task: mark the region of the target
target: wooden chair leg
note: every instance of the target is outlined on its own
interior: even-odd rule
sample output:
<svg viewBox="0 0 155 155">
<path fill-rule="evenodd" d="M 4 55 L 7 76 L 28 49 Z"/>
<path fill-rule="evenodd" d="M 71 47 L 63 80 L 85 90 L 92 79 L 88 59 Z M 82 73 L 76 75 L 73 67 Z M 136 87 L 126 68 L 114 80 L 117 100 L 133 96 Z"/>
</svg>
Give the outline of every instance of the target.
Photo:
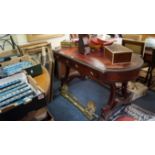
<svg viewBox="0 0 155 155">
<path fill-rule="evenodd" d="M 152 86 L 151 85 L 152 79 L 153 67 L 151 67 L 150 74 L 148 81 L 148 87 Z"/>
<path fill-rule="evenodd" d="M 149 76 L 151 72 L 151 66 L 149 66 L 147 74 L 145 78 L 144 84 L 145 83 L 147 83 L 149 79 Z"/>
</svg>

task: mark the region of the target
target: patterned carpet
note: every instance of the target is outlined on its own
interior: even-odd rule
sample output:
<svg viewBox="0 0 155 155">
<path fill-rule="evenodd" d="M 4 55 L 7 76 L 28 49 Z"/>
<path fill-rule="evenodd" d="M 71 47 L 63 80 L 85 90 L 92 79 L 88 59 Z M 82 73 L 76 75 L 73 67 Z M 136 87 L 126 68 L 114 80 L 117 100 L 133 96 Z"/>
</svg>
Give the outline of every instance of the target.
<svg viewBox="0 0 155 155">
<path fill-rule="evenodd" d="M 111 112 L 107 118 L 107 120 L 112 121 L 119 120 L 117 121 L 122 120 L 126 120 L 130 119 L 128 120 L 143 121 L 155 121 L 155 113 L 152 112 L 141 107 L 136 104 L 133 103 L 129 105 L 122 105 L 117 107 Z"/>
</svg>

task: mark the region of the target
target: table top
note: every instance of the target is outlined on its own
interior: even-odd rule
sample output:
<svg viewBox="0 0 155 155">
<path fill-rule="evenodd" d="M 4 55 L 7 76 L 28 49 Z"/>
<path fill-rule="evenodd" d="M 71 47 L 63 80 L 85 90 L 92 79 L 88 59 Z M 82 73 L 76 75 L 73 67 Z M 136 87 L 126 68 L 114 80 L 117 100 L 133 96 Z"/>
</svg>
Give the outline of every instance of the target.
<svg viewBox="0 0 155 155">
<path fill-rule="evenodd" d="M 43 73 L 41 75 L 34 77 L 34 79 L 37 83 L 39 87 L 40 86 L 44 91 L 47 96 L 47 92 L 48 93 L 50 86 L 50 76 L 46 68 L 45 67 L 41 67 L 43 68 Z"/>
<path fill-rule="evenodd" d="M 104 55 L 104 51 L 103 53 L 99 52 L 93 52 L 88 55 L 84 55 L 79 53 L 78 50 L 78 48 L 65 48 L 58 51 L 54 53 L 56 53 L 63 56 L 64 57 L 66 57 L 70 59 L 74 59 L 74 61 L 76 61 L 80 63 L 88 66 L 94 69 L 104 73 L 105 72 L 111 72 L 109 71 L 116 72 L 126 71 L 135 70 L 141 68 L 143 64 L 143 60 L 140 55 L 136 54 L 134 54 L 133 52 L 131 61 L 130 63 L 126 63 L 112 64 L 110 60 L 108 60 Z"/>
</svg>

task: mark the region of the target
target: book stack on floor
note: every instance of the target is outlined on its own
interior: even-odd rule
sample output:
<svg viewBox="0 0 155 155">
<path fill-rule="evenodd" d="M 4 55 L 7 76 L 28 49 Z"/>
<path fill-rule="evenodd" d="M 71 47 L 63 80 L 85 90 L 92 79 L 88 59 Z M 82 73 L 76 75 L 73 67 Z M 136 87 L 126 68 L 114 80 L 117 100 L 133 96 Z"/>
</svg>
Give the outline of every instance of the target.
<svg viewBox="0 0 155 155">
<path fill-rule="evenodd" d="M 135 104 L 131 104 L 129 105 L 125 105 L 116 107 L 109 115 L 106 120 L 111 121 L 146 121 L 155 120 L 155 113 L 152 112 L 148 110 L 144 109 L 141 107 Z"/>
<path fill-rule="evenodd" d="M 23 117 L 26 112 L 28 108 L 26 108 L 27 107 L 31 107 L 31 104 L 28 103 L 36 103 L 36 107 L 41 105 L 41 104 L 45 105 L 46 103 L 45 94 L 44 90 L 41 89 L 36 82 L 32 77 L 42 74 L 42 69 L 41 64 L 36 61 L 32 60 L 30 56 L 24 55 L 26 56 L 16 57 L 12 57 L 8 60 L 0 63 L 0 115 L 0 120 L 16 120 L 21 118 L 19 117 Z M 18 109 L 22 109 L 19 113 Z"/>
<path fill-rule="evenodd" d="M 38 100 L 43 100 L 44 103 L 44 92 L 35 82 L 31 77 L 26 75 L 26 73 L 22 72 L 21 73 L 15 74 L 11 76 L 4 78 L 0 80 L 0 115 L 2 115 L 11 110 L 22 105 L 25 105 L 35 100 L 36 104 Z"/>
</svg>

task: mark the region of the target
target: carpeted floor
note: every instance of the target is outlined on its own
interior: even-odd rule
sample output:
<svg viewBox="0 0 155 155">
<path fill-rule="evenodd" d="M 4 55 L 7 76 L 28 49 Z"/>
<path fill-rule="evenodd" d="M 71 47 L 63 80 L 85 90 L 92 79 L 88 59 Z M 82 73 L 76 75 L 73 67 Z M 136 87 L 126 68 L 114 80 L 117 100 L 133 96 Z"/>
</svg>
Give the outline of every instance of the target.
<svg viewBox="0 0 155 155">
<path fill-rule="evenodd" d="M 154 113 L 155 113 L 155 92 L 151 91 L 148 91 L 146 95 L 132 102 L 132 103 L 137 105 L 141 107 Z"/>
<path fill-rule="evenodd" d="M 100 85 L 96 82 L 91 80 L 84 80 L 74 79 L 69 85 L 69 91 L 75 95 L 77 97 L 81 104 L 84 104 L 82 105 L 86 106 L 87 102 L 91 100 L 95 102 L 96 104 L 97 109 L 96 112 L 97 115 L 100 115 L 101 111 L 101 108 L 107 103 L 109 95 L 109 91 L 108 88 L 106 88 Z M 75 106 L 70 103 L 63 97 L 59 94 L 59 90 L 60 86 L 59 81 L 55 82 L 55 86 L 54 92 L 55 90 L 55 96 L 53 102 L 48 105 L 48 109 L 53 116 L 56 121 L 86 121 L 87 119 Z M 155 92 L 149 91 L 146 96 L 143 97 L 133 102 L 135 104 L 140 106 L 145 109 L 155 112 Z"/>
<path fill-rule="evenodd" d="M 94 81 L 88 80 L 83 80 L 75 79 L 70 83 L 69 87 L 69 91 L 74 94 L 83 105 L 86 106 L 87 102 L 91 100 L 95 102 L 97 106 L 96 114 L 99 115 L 100 115 L 101 111 L 101 108 L 107 103 L 108 99 L 109 93 L 108 89 L 105 88 L 100 85 Z M 56 94 L 58 95 L 51 104 L 49 104 L 48 108 L 49 110 L 53 115 L 55 119 L 55 120 L 68 121 L 80 120 L 80 121 L 84 120 L 84 121 L 88 119 L 75 107 L 75 106 L 68 102 L 65 98 L 60 95 L 59 96 L 57 91 Z"/>
</svg>

